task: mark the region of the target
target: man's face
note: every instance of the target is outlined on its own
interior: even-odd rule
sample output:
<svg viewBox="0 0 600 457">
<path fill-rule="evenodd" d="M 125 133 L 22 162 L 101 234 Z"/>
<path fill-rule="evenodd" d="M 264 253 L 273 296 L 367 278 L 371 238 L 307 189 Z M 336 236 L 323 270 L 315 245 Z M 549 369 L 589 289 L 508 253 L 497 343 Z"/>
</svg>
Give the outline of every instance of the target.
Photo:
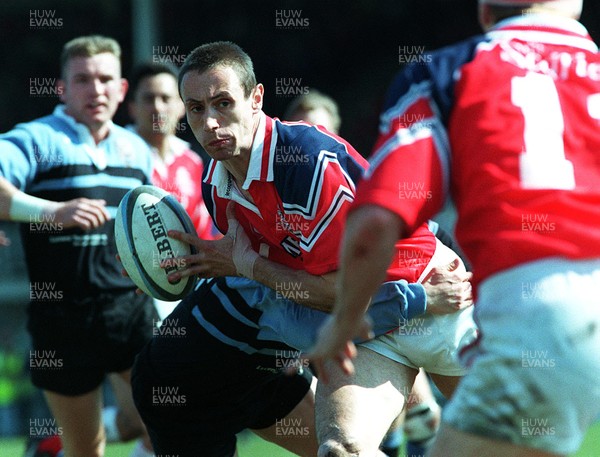
<svg viewBox="0 0 600 457">
<path fill-rule="evenodd" d="M 113 118 L 119 104 L 123 101 L 127 88 L 127 82 L 121 78 L 120 63 L 117 57 L 110 53 L 103 53 L 88 57 L 73 57 L 68 61 L 64 70 L 64 79 L 59 80 L 60 99 L 65 104 L 66 112 L 77 121 L 84 124 L 93 131 L 97 131 Z"/>
<path fill-rule="evenodd" d="M 249 97 L 245 96 L 240 80 L 235 72 L 231 67 L 223 65 L 203 72 L 191 71 L 184 75 L 181 86 L 181 92 L 186 111 L 188 122 L 196 138 L 208 154 L 215 160 L 226 160 L 239 156 L 242 151 L 250 151 L 253 140 L 255 115 L 262 109 L 263 87 L 260 83 L 255 87 Z"/>
<path fill-rule="evenodd" d="M 171 135 L 175 133 L 177 124 L 186 112 L 178 93 L 176 77 L 168 73 L 161 73 L 143 78 L 138 85 L 134 98 L 129 105 L 129 113 L 134 120 L 138 131 L 142 136 L 147 137 L 153 135 Z"/>
</svg>

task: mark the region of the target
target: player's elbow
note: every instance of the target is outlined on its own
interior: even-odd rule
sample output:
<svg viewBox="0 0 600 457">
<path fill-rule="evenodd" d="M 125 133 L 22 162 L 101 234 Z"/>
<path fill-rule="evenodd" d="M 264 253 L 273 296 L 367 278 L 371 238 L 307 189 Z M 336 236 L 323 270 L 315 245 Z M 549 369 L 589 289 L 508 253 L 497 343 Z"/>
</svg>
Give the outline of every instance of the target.
<svg viewBox="0 0 600 457">
<path fill-rule="evenodd" d="M 363 247 L 367 249 L 373 247 L 373 243 L 383 239 L 399 239 L 402 225 L 401 220 L 396 214 L 385 208 L 373 205 L 365 205 L 350 214 L 346 229 L 348 239 L 358 248 Z"/>
</svg>

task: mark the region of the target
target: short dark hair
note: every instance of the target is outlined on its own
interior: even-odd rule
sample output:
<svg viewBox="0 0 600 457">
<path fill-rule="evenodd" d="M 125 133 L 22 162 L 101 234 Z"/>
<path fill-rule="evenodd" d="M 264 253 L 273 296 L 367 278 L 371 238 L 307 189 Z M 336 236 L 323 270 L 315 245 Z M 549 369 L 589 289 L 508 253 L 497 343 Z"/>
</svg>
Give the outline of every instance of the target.
<svg viewBox="0 0 600 457">
<path fill-rule="evenodd" d="M 177 82 L 178 76 L 178 70 L 175 66 L 165 62 L 145 62 L 137 65 L 133 68 L 130 77 L 128 78 L 129 84 L 129 88 L 128 93 L 130 98 L 134 98 L 137 90 L 140 84 L 143 79 L 161 74 L 170 74 Z"/>
<path fill-rule="evenodd" d="M 207 70 L 223 65 L 231 67 L 237 75 L 241 83 L 245 97 L 249 97 L 257 84 L 252 61 L 248 55 L 237 44 L 226 41 L 221 41 L 204 44 L 194 49 L 186 58 L 179 72 L 178 83 L 179 90 L 181 94 L 181 83 L 185 74 L 191 71 L 202 73 Z"/>
<path fill-rule="evenodd" d="M 65 77 L 65 71 L 67 64 L 71 58 L 78 57 L 91 57 L 103 53 L 112 53 L 120 62 L 121 54 L 121 49 L 119 43 L 112 38 L 100 35 L 90 35 L 76 38 L 71 40 L 65 44 L 62 51 L 60 60 L 61 70 L 61 78 Z"/>
</svg>

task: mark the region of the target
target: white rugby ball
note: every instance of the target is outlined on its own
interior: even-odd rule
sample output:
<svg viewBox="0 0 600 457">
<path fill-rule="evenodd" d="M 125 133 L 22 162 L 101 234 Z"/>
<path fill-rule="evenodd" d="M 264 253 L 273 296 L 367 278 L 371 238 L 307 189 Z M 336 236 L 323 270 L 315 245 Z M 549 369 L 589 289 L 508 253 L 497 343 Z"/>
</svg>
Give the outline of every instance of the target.
<svg viewBox="0 0 600 457">
<path fill-rule="evenodd" d="M 160 261 L 196 253 L 195 248 L 186 243 L 168 237 L 167 232 L 173 230 L 197 234 L 188 214 L 174 196 L 156 186 L 144 185 L 131 190 L 124 196 L 119 205 L 115 222 L 115 238 L 117 249 L 123 266 L 134 283 L 147 294 L 160 300 L 173 301 L 181 299 L 191 291 L 197 279 L 195 275 L 183 278 L 175 283 L 170 283 L 167 278 L 169 274 L 185 267 L 181 262 L 174 261 L 168 268 L 160 268 Z"/>
</svg>

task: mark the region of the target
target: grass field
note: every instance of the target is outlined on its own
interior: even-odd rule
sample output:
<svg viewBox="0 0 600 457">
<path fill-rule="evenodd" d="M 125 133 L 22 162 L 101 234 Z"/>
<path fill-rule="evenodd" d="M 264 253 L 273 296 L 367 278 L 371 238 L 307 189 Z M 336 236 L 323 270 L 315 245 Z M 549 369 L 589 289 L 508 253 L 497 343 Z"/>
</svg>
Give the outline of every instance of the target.
<svg viewBox="0 0 600 457">
<path fill-rule="evenodd" d="M 251 433 L 245 433 L 239 436 L 239 457 L 293 457 L 294 454 L 287 452 L 276 446 L 262 440 Z M 600 457 L 600 423 L 596 423 L 589 432 L 583 445 L 579 452 L 572 457 Z M 0 439 L 0 457 L 21 457 L 24 449 L 24 439 Z M 108 446 L 105 457 L 128 457 L 132 446 L 131 444 L 112 444 Z"/>
<path fill-rule="evenodd" d="M 240 457 L 293 457 L 294 455 L 276 446 L 262 440 L 252 433 L 244 433 L 239 436 L 238 445 L 239 453 Z M 573 455 L 573 457 L 600 457 L 600 421 L 587 434 L 586 439 L 578 453 Z M 0 439 L 0 457 L 21 457 L 23 454 L 25 439 L 15 438 L 13 439 Z M 107 449 L 105 457 L 129 457 L 129 453 L 133 445 L 131 444 L 110 444 Z"/>
</svg>

